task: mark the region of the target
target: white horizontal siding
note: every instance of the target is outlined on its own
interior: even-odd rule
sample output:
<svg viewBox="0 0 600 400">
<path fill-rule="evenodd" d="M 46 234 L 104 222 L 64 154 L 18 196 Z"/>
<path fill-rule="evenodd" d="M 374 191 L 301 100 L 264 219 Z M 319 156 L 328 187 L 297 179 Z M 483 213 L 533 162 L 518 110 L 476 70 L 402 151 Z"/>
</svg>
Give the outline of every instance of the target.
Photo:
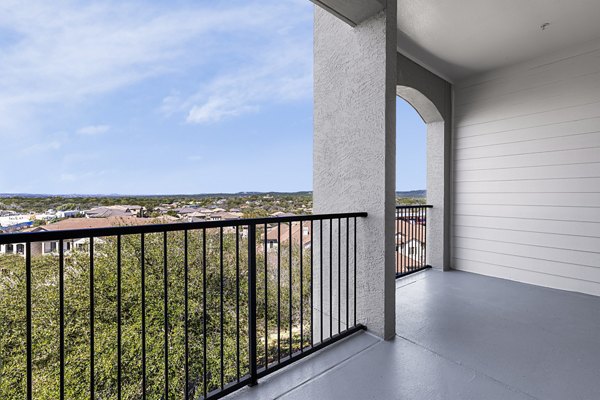
<svg viewBox="0 0 600 400">
<path fill-rule="evenodd" d="M 572 54 L 530 63 L 526 66 L 498 71 L 455 88 L 455 111 L 453 191 L 453 267 L 458 269 L 568 290 L 600 295 L 600 41 Z"/>
</svg>

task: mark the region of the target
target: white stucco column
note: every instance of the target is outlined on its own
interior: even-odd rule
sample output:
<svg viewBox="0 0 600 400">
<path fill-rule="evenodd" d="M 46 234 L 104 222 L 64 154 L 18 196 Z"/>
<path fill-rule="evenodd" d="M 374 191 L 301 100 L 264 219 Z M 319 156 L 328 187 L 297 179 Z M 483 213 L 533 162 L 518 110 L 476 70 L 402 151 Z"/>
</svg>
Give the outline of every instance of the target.
<svg viewBox="0 0 600 400">
<path fill-rule="evenodd" d="M 388 1 L 388 8 L 352 27 L 320 7 L 315 7 L 314 48 L 314 213 L 355 212 L 367 212 L 369 216 L 358 221 L 357 271 L 357 322 L 365 323 L 370 331 L 386 339 L 393 338 L 395 331 L 395 290 L 394 239 L 395 183 L 396 12 L 396 1 Z"/>
</svg>

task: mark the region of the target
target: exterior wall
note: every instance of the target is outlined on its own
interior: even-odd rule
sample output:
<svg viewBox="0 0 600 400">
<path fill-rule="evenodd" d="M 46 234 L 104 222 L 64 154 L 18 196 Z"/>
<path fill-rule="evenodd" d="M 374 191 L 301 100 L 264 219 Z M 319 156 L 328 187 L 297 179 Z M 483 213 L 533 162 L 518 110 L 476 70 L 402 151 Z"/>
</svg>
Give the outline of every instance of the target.
<svg viewBox="0 0 600 400">
<path fill-rule="evenodd" d="M 600 295 L 600 45 L 597 41 L 565 54 L 558 54 L 523 65 L 498 71 L 455 86 L 455 143 L 454 188 L 455 192 L 453 268 L 561 289 Z"/>
<path fill-rule="evenodd" d="M 427 210 L 429 216 L 427 222 L 427 264 L 439 269 L 449 269 L 450 263 L 450 222 L 451 206 L 450 202 L 451 166 L 452 95 L 452 85 L 448 82 L 422 67 L 401 54 L 397 54 L 397 94 L 411 104 L 421 116 L 427 125 L 427 203 L 433 205 L 432 209 Z M 402 148 L 398 147 L 400 153 Z"/>
<path fill-rule="evenodd" d="M 358 220 L 358 287 L 357 306 L 358 322 L 364 323 L 371 331 L 384 338 L 393 338 L 395 329 L 395 277 L 394 226 L 395 204 L 395 124 L 396 2 L 388 2 L 388 8 L 354 28 L 319 7 L 315 7 L 314 46 L 314 140 L 313 196 L 315 213 L 365 211 L 369 217 Z M 322 268 L 330 270 L 326 263 Z M 321 233 L 315 228 L 317 237 Z"/>
</svg>

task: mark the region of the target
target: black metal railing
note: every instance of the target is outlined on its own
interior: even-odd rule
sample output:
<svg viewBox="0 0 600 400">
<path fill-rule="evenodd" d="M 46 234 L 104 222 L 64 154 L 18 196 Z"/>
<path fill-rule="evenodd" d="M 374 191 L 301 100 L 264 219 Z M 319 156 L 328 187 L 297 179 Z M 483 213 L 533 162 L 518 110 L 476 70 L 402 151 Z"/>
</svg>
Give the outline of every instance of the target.
<svg viewBox="0 0 600 400">
<path fill-rule="evenodd" d="M 117 227 L 93 229 L 6 234 L 0 236 L 0 245 L 21 243 L 25 245 L 24 255 L 0 255 L 0 321 L 3 337 L 0 350 L 0 399 L 131 398 L 154 399 L 213 399 L 222 397 L 322 348 L 364 328 L 356 319 L 357 280 L 357 219 L 367 217 L 366 213 L 335 214 Z M 56 252 L 47 255 L 37 250 L 47 242 L 56 242 Z"/>
<path fill-rule="evenodd" d="M 430 205 L 412 205 L 408 206 L 396 206 L 395 229 L 396 263 L 396 277 L 404 276 L 430 267 L 427 263 L 427 256 L 426 252 L 427 242 L 427 234 L 426 230 L 428 209 L 433 207 Z"/>
</svg>

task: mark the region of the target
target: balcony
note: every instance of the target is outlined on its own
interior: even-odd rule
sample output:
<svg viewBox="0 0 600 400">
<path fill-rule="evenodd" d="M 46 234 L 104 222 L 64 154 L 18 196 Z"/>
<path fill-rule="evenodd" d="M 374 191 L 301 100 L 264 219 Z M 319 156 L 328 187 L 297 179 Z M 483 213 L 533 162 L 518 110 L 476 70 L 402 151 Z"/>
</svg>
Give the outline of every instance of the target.
<svg viewBox="0 0 600 400">
<path fill-rule="evenodd" d="M 367 215 L 357 213 L 160 225 L 153 225 L 2 235 L 0 243 L 25 243 L 25 254 L 4 256 L 21 262 L 23 271 L 3 270 L 16 283 L 9 297 L 15 299 L 12 319 L 6 321 L 5 338 L 21 343 L 14 348 L 5 343 L 3 361 L 11 363 L 13 370 L 4 377 L 27 376 L 3 394 L 5 398 L 75 398 L 115 396 L 123 398 L 200 398 L 263 399 L 267 398 L 422 399 L 597 399 L 600 395 L 600 338 L 600 298 L 456 271 L 421 270 L 396 280 L 396 336 L 388 342 L 370 333 L 356 319 L 357 279 L 357 221 Z M 32 242 L 59 241 L 58 254 L 35 255 L 30 252 Z M 411 209 L 402 218 L 424 225 L 424 208 Z M 88 247 L 65 251 L 65 241 L 86 237 Z M 274 236 L 279 244 L 274 251 L 267 246 Z"/>
<path fill-rule="evenodd" d="M 255 387 L 244 389 L 230 399 L 413 399 L 418 400 L 437 399 L 452 400 L 475 399 L 498 400 L 521 399 L 600 399 L 600 338 L 600 301 L 597 297 L 535 286 L 458 271 L 446 272 L 428 270 L 396 280 L 396 337 L 386 342 L 367 332 L 358 333 L 299 363 L 266 379 Z"/>
<path fill-rule="evenodd" d="M 0 250 L 20 265 L 15 270 L 0 264 L 4 279 L 0 294 L 11 302 L 3 308 L 0 399 L 160 398 L 417 399 L 600 399 L 600 274 L 600 23 L 600 2 L 577 0 L 566 2 L 472 1 L 465 6 L 452 2 L 315 0 L 314 30 L 313 199 L 315 216 L 117 228 L 61 233 L 0 235 Z M 394 106 L 397 95 L 413 105 L 427 126 L 427 207 L 422 215 L 394 207 L 396 157 L 411 149 L 396 138 Z M 46 258 L 34 256 L 33 242 L 59 242 Z M 82 240 L 80 249 L 64 248 L 73 239 Z"/>
</svg>

